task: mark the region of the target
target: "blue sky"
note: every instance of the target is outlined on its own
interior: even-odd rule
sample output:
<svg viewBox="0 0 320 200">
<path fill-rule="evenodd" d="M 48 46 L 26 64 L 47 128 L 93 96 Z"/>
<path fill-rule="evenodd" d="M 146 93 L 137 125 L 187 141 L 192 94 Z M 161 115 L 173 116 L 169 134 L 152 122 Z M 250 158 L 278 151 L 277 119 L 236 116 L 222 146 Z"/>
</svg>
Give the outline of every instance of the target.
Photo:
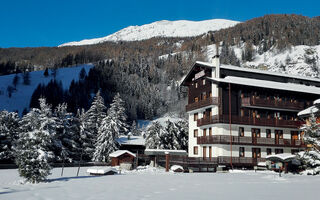
<svg viewBox="0 0 320 200">
<path fill-rule="evenodd" d="M 0 47 L 24 47 L 55 46 L 67 42 L 106 36 L 130 25 L 141 25 L 161 20 L 203 20 L 217 18 L 236 20 L 243 21 L 256 17 L 262 16 L 266 14 L 293 13 L 311 17 L 320 15 L 319 9 L 320 3 L 316 0 L 305 0 L 301 1 L 295 0 L 274 0 L 262 1 L 252 0 L 242 1 L 236 0 L 232 1 L 228 0 L 134 0 L 92 0 L 88 1 L 82 0 L 0 0 Z"/>
</svg>

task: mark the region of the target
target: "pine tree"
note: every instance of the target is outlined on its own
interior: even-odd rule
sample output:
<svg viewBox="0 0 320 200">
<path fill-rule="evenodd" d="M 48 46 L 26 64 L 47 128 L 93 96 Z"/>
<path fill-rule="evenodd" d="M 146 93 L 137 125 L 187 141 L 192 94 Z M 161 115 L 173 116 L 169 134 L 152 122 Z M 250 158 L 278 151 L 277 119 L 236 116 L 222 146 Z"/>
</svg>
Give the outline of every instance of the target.
<svg viewBox="0 0 320 200">
<path fill-rule="evenodd" d="M 94 98 L 94 99 L 90 108 L 86 113 L 86 115 L 88 122 L 89 129 L 92 134 L 93 135 L 97 135 L 98 129 L 101 125 L 102 119 L 104 119 L 106 115 L 106 108 L 104 104 L 104 100 L 102 96 L 100 94 L 100 90 L 99 90 Z"/>
<path fill-rule="evenodd" d="M 299 153 L 300 159 L 307 167 L 314 168 L 318 166 L 320 166 L 320 125 L 318 122 L 317 124 L 317 119 L 313 112 L 311 115 L 309 119 L 309 124 L 305 124 L 301 129 L 304 133 L 303 139 L 305 143 L 313 145 L 313 149 L 314 150 L 301 152 Z"/>
<path fill-rule="evenodd" d="M 48 68 L 46 68 L 43 75 L 46 77 L 49 75 Z"/>
<path fill-rule="evenodd" d="M 80 136 L 79 140 L 80 142 L 80 146 L 83 156 L 83 160 L 87 160 L 88 161 L 92 159 L 92 157 L 94 150 L 94 142 L 96 138 L 92 131 L 90 131 L 90 127 L 89 125 L 87 113 L 86 113 L 83 108 L 81 112 L 78 110 L 77 116 L 79 116 L 79 125 Z"/>
<path fill-rule="evenodd" d="M 96 161 L 104 161 L 109 159 L 109 154 L 114 151 L 118 149 L 118 146 L 116 141 L 119 137 L 119 135 L 127 133 L 128 129 L 127 130 L 128 125 L 126 123 L 127 118 L 125 113 L 125 109 L 123 105 L 124 103 L 120 97 L 119 92 L 114 98 L 110 108 L 108 109 L 107 116 L 103 120 L 101 125 L 98 130 L 98 136 L 95 145 L 96 148 L 94 153 L 93 160 Z"/>
<path fill-rule="evenodd" d="M 160 123 L 156 121 L 157 122 L 152 122 L 152 123 L 148 128 L 146 132 L 146 147 L 150 149 L 161 149 L 163 147 L 161 143 L 161 136 L 163 133 L 163 128 Z"/>
<path fill-rule="evenodd" d="M 17 138 L 18 134 L 18 125 L 19 119 L 18 114 L 14 112 L 2 111 L 0 113 L 0 161 L 12 162 L 14 159 L 14 142 Z"/>
<path fill-rule="evenodd" d="M 175 149 L 174 143 L 176 142 L 174 140 L 176 139 L 175 136 L 178 131 L 174 123 L 169 120 L 167 122 L 166 120 L 166 125 L 162 134 L 160 135 L 161 141 L 162 144 L 164 149 Z"/>
<path fill-rule="evenodd" d="M 128 132 L 127 116 L 125 111 L 124 102 L 121 98 L 119 93 L 117 93 L 114 98 L 112 103 L 110 104 L 110 108 L 108 111 L 108 115 L 111 115 L 116 123 L 117 123 L 119 131 L 116 133 L 119 134 L 115 137 L 119 137 L 119 135 L 126 135 Z"/>
<path fill-rule="evenodd" d="M 96 161 L 107 161 L 109 158 L 109 154 L 118 149 L 118 147 L 116 141 L 119 130 L 120 131 L 118 126 L 110 114 L 107 117 L 103 119 L 102 124 L 98 131 L 98 135 L 97 140 L 95 144 L 95 151 L 93 156 L 93 160 Z"/>
<path fill-rule="evenodd" d="M 136 121 L 134 121 L 133 120 L 132 125 L 130 129 L 132 135 L 135 136 L 140 136 L 141 135 L 141 131 L 137 128 Z"/>
<path fill-rule="evenodd" d="M 309 144 L 320 146 L 320 125 L 318 122 L 317 124 L 317 119 L 313 112 L 312 114 L 311 112 L 311 116 L 309 119 L 309 124 L 305 124 L 302 128 L 303 133 L 304 131 L 304 136 L 303 138 L 306 143 Z"/>
<path fill-rule="evenodd" d="M 175 136 L 174 145 L 175 149 L 182 150 L 187 150 L 188 148 L 188 122 L 185 120 L 179 120 L 179 121 L 175 123 L 176 128 L 177 132 L 176 131 Z"/>
<path fill-rule="evenodd" d="M 79 131 L 79 120 L 75 117 L 73 117 L 71 113 L 67 112 L 67 105 L 68 104 L 64 103 L 58 105 L 55 110 L 54 115 L 56 118 L 56 134 L 54 138 L 55 138 L 56 148 L 57 146 L 56 152 L 55 152 L 58 158 L 58 160 L 67 160 L 71 162 L 74 157 L 78 154 L 80 148 L 79 147 L 79 137 L 78 139 Z"/>
<path fill-rule="evenodd" d="M 54 134 L 52 130 L 52 119 L 48 118 L 49 114 L 50 116 L 51 109 L 46 103 L 44 99 L 40 99 L 40 109 L 34 108 L 27 114 L 23 117 L 20 123 L 20 130 L 19 139 L 17 140 L 16 157 L 16 162 L 20 176 L 24 177 L 28 181 L 34 183 L 40 182 L 45 180 L 50 173 L 51 166 L 49 164 L 49 160 L 53 158 L 54 156 L 53 152 L 50 150 L 52 145 L 52 135 Z"/>
</svg>

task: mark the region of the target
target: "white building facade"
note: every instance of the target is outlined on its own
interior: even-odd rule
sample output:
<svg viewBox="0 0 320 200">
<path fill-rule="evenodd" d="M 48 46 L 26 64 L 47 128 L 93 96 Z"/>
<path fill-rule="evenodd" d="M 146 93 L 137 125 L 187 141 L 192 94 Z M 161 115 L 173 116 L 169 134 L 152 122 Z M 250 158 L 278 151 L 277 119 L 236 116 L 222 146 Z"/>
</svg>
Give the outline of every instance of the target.
<svg viewBox="0 0 320 200">
<path fill-rule="evenodd" d="M 305 148 L 302 138 L 303 136 L 299 130 L 302 123 L 296 115 L 299 111 L 311 105 L 314 99 L 319 98 L 320 90 L 320 79 L 301 77 L 244 68 L 219 64 L 219 55 L 213 58 L 212 63 L 196 62 L 189 73 L 181 84 L 188 87 L 188 104 L 186 108 L 189 118 L 189 144 L 188 153 L 189 157 L 198 157 L 215 162 L 241 166 L 250 165 L 255 165 L 259 162 L 263 161 L 267 155 L 285 153 L 295 153 Z"/>
</svg>

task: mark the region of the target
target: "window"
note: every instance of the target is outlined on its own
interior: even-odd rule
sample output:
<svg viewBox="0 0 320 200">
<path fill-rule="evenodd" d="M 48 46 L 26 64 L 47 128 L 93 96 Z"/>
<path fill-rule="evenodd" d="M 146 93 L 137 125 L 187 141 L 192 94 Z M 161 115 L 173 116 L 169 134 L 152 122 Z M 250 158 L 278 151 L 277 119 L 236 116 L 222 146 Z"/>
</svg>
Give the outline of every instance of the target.
<svg viewBox="0 0 320 200">
<path fill-rule="evenodd" d="M 266 136 L 267 138 L 271 138 L 271 130 L 270 129 L 266 129 Z"/>
<path fill-rule="evenodd" d="M 203 86 L 204 85 L 206 84 L 206 80 L 204 78 L 202 81 Z"/>
<path fill-rule="evenodd" d="M 203 136 L 206 136 L 206 129 L 203 129 Z"/>
<path fill-rule="evenodd" d="M 194 121 L 197 121 L 198 119 L 198 113 L 195 113 L 194 116 Z"/>
<path fill-rule="evenodd" d="M 206 92 L 203 92 L 202 94 L 202 98 L 204 101 L 207 97 Z"/>
<path fill-rule="evenodd" d="M 268 148 L 266 149 L 267 155 L 271 155 L 272 153 L 272 149 L 270 148 Z"/>
<path fill-rule="evenodd" d="M 209 136 L 212 136 L 212 128 L 209 128 Z"/>
<path fill-rule="evenodd" d="M 252 137 L 255 137 L 260 138 L 260 129 L 254 128 L 252 128 Z"/>
<path fill-rule="evenodd" d="M 195 88 L 198 88 L 198 83 L 196 81 L 195 86 Z"/>
<path fill-rule="evenodd" d="M 198 155 L 198 147 L 196 146 L 194 146 L 193 151 L 194 155 Z"/>
<path fill-rule="evenodd" d="M 239 136 L 242 137 L 244 136 L 244 128 L 243 127 L 239 127 Z"/>
<path fill-rule="evenodd" d="M 194 137 L 198 137 L 198 129 L 195 129 L 194 132 Z"/>
<path fill-rule="evenodd" d="M 243 147 L 239 147 L 239 157 L 244 157 L 245 155 L 245 148 Z"/>
<path fill-rule="evenodd" d="M 212 92 L 209 92 L 209 97 L 212 97 Z"/>
<path fill-rule="evenodd" d="M 194 102 L 198 102 L 199 100 L 198 96 L 197 98 L 196 96 L 194 99 Z"/>
<path fill-rule="evenodd" d="M 275 149 L 275 154 L 282 154 L 283 153 L 283 149 Z"/>
<path fill-rule="evenodd" d="M 275 137 L 278 139 L 283 139 L 283 130 L 275 130 Z"/>
</svg>

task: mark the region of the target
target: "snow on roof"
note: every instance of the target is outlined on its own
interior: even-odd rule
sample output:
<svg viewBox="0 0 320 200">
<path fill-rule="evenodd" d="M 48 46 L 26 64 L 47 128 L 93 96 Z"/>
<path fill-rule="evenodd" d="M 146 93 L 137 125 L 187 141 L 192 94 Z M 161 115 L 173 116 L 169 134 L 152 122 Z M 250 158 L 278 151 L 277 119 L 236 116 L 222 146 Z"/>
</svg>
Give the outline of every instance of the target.
<svg viewBox="0 0 320 200">
<path fill-rule="evenodd" d="M 290 83 L 284 83 L 272 81 L 254 79 L 250 78 L 237 77 L 233 76 L 228 76 L 224 78 L 216 78 L 206 77 L 210 80 L 217 82 L 229 83 L 257 87 L 267 88 L 281 90 L 298 92 L 305 93 L 316 94 L 320 94 L 320 87 L 302 85 L 298 84 Z"/>
<path fill-rule="evenodd" d="M 109 155 L 111 157 L 119 157 L 119 156 L 124 154 L 127 153 L 135 157 L 137 156 L 133 153 L 127 150 L 118 150 L 114 152 Z"/>
<path fill-rule="evenodd" d="M 166 155 L 164 154 L 169 153 L 169 155 L 187 155 L 187 152 L 184 150 L 177 150 L 161 149 L 146 149 L 145 152 L 146 155 Z"/>
<path fill-rule="evenodd" d="M 107 168 L 91 168 L 87 169 L 87 173 L 92 174 L 99 174 L 103 175 L 106 174 L 111 171 L 116 173 L 118 172 L 115 168 L 111 168 L 109 167 Z"/>
<path fill-rule="evenodd" d="M 302 116 L 309 115 L 312 113 L 316 113 L 319 112 L 319 108 L 316 107 L 316 106 L 312 106 L 308 108 L 299 112 L 298 115 L 298 116 Z"/>
<path fill-rule="evenodd" d="M 320 99 L 318 99 L 313 102 L 314 105 L 319 104 L 320 104 Z"/>
<path fill-rule="evenodd" d="M 287 161 L 297 158 L 297 157 L 298 156 L 287 153 L 282 153 L 284 154 L 280 154 L 270 155 L 266 156 L 266 159 L 269 160 L 277 160 L 277 159 L 281 161 Z"/>
<path fill-rule="evenodd" d="M 117 142 L 121 145 L 140 145 L 145 146 L 145 139 L 141 136 L 130 136 L 130 139 L 128 139 L 128 136 L 123 136 L 125 135 L 121 136 L 117 139 Z"/>
<path fill-rule="evenodd" d="M 311 81 L 320 82 L 320 79 L 316 78 L 300 76 L 288 74 L 283 73 L 275 72 L 264 70 L 253 69 L 251 68 L 241 67 L 230 65 L 221 65 L 220 68 L 223 69 L 228 69 L 232 70 L 248 72 L 252 73 L 256 73 L 269 75 L 274 76 L 278 76 L 291 78 L 304 80 Z M 196 64 L 198 64 L 209 67 L 214 67 L 216 66 L 212 63 L 204 62 L 200 61 L 196 61 Z"/>
</svg>

